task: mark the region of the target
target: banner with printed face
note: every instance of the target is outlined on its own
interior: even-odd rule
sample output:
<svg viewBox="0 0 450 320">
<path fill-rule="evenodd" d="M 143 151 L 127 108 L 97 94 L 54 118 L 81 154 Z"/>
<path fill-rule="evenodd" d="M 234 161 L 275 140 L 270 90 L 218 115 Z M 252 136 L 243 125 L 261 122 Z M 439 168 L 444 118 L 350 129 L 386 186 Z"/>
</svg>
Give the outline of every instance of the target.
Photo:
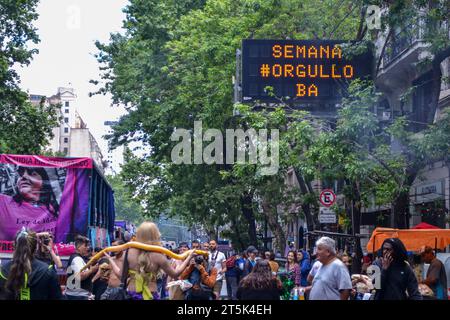
<svg viewBox="0 0 450 320">
<path fill-rule="evenodd" d="M 92 168 L 92 159 L 86 158 L 63 158 L 16 155 L 7 155 L 1 154 L 0 162 L 0 240 L 13 241 L 17 232 L 23 227 L 39 232 L 49 232 L 54 235 L 54 243 L 68 243 L 77 234 L 85 234 L 88 226 L 89 200 L 89 175 Z"/>
</svg>

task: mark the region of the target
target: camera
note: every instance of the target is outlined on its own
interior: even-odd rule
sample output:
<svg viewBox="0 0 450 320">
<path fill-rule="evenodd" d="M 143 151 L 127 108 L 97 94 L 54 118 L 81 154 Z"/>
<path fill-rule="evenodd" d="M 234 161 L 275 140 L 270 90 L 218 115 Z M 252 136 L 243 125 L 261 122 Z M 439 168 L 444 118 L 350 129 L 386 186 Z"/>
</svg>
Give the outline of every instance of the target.
<svg viewBox="0 0 450 320">
<path fill-rule="evenodd" d="M 204 260 L 204 257 L 200 255 L 198 257 L 197 255 L 194 259 L 195 263 L 199 265 L 202 264 L 203 264 Z"/>
<path fill-rule="evenodd" d="M 50 238 L 48 237 L 44 237 L 43 242 L 44 245 L 48 246 L 50 242 Z"/>
<path fill-rule="evenodd" d="M 50 235 L 46 233 L 39 235 L 39 239 L 42 244 L 46 246 L 48 246 L 50 243 L 50 239 L 51 241 Z"/>
</svg>

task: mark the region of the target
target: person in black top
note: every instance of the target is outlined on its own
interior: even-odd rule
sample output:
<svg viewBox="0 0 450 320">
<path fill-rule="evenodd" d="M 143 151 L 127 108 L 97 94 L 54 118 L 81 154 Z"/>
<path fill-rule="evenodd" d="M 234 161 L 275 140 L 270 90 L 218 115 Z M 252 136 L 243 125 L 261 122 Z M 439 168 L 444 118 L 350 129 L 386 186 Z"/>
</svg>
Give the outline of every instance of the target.
<svg viewBox="0 0 450 320">
<path fill-rule="evenodd" d="M 0 272 L 0 295 L 1 299 L 14 300 L 57 300 L 62 299 L 62 295 L 55 270 L 47 264 L 34 258 L 37 245 L 37 237 L 35 232 L 24 228 L 17 233 L 15 240 L 15 248 L 12 260 L 1 267 Z"/>
<path fill-rule="evenodd" d="M 381 274 L 380 289 L 377 289 L 375 296 L 375 300 L 422 300 L 422 297 L 419 292 L 418 287 L 418 282 L 412 269 L 406 261 L 407 259 L 407 252 L 405 247 L 401 240 L 397 238 L 389 238 L 384 241 L 382 247 L 382 258 L 373 263 L 381 268 Z"/>
<path fill-rule="evenodd" d="M 259 260 L 248 275 L 242 279 L 239 285 L 236 296 L 238 300 L 280 300 L 280 295 L 282 291 L 282 284 L 277 278 L 272 275 L 271 269 L 268 261 L 264 260 Z"/>
</svg>

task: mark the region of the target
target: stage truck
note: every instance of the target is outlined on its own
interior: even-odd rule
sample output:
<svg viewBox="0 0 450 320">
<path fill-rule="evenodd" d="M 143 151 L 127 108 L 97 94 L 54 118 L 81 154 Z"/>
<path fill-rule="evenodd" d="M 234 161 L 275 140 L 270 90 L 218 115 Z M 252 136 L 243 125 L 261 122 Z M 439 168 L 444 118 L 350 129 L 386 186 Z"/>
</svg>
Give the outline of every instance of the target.
<svg viewBox="0 0 450 320">
<path fill-rule="evenodd" d="M 113 190 L 91 158 L 46 157 L 42 156 L 0 154 L 0 263 L 12 258 L 14 235 L 24 227 L 31 229 L 37 232 L 51 232 L 54 236 L 54 247 L 64 262 L 74 251 L 73 241 L 76 235 L 82 235 L 89 238 L 93 249 L 110 245 L 113 239 L 115 214 Z"/>
</svg>

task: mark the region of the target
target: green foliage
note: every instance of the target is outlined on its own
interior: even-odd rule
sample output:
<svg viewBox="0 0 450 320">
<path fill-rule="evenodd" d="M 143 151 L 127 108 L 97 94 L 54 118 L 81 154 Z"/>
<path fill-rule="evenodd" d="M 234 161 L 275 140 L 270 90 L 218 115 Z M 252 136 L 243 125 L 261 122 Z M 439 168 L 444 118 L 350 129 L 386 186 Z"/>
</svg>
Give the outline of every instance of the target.
<svg viewBox="0 0 450 320">
<path fill-rule="evenodd" d="M 114 176 L 108 176 L 106 177 L 111 186 L 114 191 L 115 208 L 116 216 L 116 220 L 126 220 L 137 225 L 144 221 L 145 217 L 143 213 L 143 208 L 138 199 L 134 198 L 129 189 L 124 182 L 122 177 L 119 174 Z"/>
<path fill-rule="evenodd" d="M 29 154 L 38 154 L 42 152 L 52 134 L 52 129 L 57 123 L 56 113 L 58 106 L 47 106 L 42 103 L 35 108 L 28 100 L 27 94 L 21 91 L 18 86 L 19 78 L 13 67 L 28 65 L 37 50 L 28 48 L 28 44 L 37 44 L 40 40 L 32 23 L 37 19 L 36 7 L 39 0 L 2 0 L 0 6 L 0 109 L 0 153 Z"/>
<path fill-rule="evenodd" d="M 155 217 L 162 213 L 180 217 L 190 225 L 201 223 L 208 232 L 214 233 L 218 226 L 228 226 L 224 235 L 243 245 L 250 240 L 251 219 L 267 220 L 278 241 L 283 242 L 283 224 L 293 217 L 287 211 L 278 212 L 277 206 L 288 208 L 295 202 L 310 206 L 313 215 L 317 208 L 317 196 L 312 189 L 302 195 L 296 187 L 285 185 L 286 173 L 293 168 L 308 183 L 317 178 L 327 180 L 346 180 L 346 199 L 367 206 L 371 196 L 375 195 L 377 204 L 391 202 L 407 189 L 411 175 L 409 171 L 430 160 L 429 155 L 435 158 L 443 155 L 441 151 L 431 152 L 424 156 L 424 142 L 439 136 L 439 150 L 445 147 L 445 130 L 439 135 L 431 127 L 424 140 L 417 139 L 408 132 L 406 120 L 400 118 L 388 125 L 379 121 L 372 111 L 380 96 L 370 82 L 355 81 L 349 89 L 349 97 L 344 101 L 335 121 L 319 121 L 307 113 L 293 110 L 283 103 L 272 109 L 254 113 L 249 105 L 232 105 L 233 90 L 232 81 L 236 68 L 235 54 L 244 38 L 303 39 L 326 39 L 361 40 L 360 44 L 346 49 L 345 54 L 351 55 L 368 46 L 369 35 L 363 32 L 364 7 L 373 2 L 342 0 L 302 1 L 264 0 L 154 1 L 132 0 L 126 9 L 125 34 L 112 34 L 109 44 L 97 43 L 102 81 L 92 81 L 100 85 L 98 93 L 111 93 L 115 103 L 127 104 L 128 112 L 114 128 L 110 141 L 112 147 L 137 141 L 150 151 L 142 156 L 127 155 L 122 177 L 136 199 L 143 204 L 145 215 Z M 261 175 L 261 165 L 240 164 L 228 165 L 174 165 L 171 160 L 171 151 L 176 143 L 169 138 L 176 128 L 192 129 L 195 120 L 202 120 L 203 129 L 216 128 L 223 131 L 228 128 L 280 129 L 280 167 L 276 175 L 270 176 Z M 409 17 L 416 16 L 418 11 L 396 1 L 387 16 L 383 17 L 383 27 L 399 25 Z M 390 133 L 405 147 L 399 152 L 392 152 Z M 251 196 L 249 220 L 243 208 L 243 198 Z M 234 109 L 239 110 L 241 117 L 231 117 Z"/>
</svg>

